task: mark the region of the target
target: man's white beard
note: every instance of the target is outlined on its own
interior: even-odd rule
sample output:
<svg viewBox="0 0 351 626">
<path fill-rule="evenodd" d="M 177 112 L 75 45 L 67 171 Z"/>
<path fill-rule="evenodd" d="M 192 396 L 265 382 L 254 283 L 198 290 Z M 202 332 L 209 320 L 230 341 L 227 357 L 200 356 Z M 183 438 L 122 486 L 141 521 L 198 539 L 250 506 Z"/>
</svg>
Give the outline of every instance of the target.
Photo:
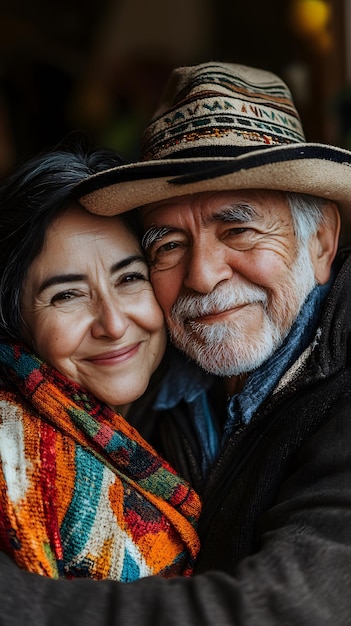
<svg viewBox="0 0 351 626">
<path fill-rule="evenodd" d="M 230 377 L 249 372 L 259 367 L 281 344 L 292 326 L 307 296 L 316 284 L 313 266 L 311 261 L 307 244 L 301 244 L 298 254 L 283 289 L 269 298 L 266 290 L 253 284 L 244 283 L 233 286 L 229 284 L 219 285 L 213 292 L 203 295 L 192 294 L 180 297 L 171 309 L 169 328 L 173 343 L 208 372 L 219 376 Z M 246 303 L 256 303 L 262 307 L 263 321 L 259 328 L 248 336 L 242 315 L 228 321 L 209 323 L 196 322 L 197 318 L 233 308 Z M 245 307 L 243 311 L 249 315 L 251 307 Z"/>
</svg>

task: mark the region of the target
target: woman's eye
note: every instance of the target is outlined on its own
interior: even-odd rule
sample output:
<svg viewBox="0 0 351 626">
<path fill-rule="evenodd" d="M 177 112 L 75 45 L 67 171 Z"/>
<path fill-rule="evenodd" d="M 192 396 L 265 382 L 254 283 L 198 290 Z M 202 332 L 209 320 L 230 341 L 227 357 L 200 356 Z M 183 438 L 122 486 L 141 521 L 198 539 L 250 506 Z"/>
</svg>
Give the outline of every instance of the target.
<svg viewBox="0 0 351 626">
<path fill-rule="evenodd" d="M 132 272 L 134 273 L 129 273 L 122 276 L 118 278 L 117 284 L 128 284 L 132 284 L 136 283 L 140 281 L 147 281 L 149 280 L 147 274 L 144 274 L 140 272 Z"/>
<path fill-rule="evenodd" d="M 51 304 L 56 304 L 72 300 L 77 297 L 79 297 L 79 295 L 76 291 L 72 290 L 65 290 L 54 295 L 51 299 Z"/>
</svg>

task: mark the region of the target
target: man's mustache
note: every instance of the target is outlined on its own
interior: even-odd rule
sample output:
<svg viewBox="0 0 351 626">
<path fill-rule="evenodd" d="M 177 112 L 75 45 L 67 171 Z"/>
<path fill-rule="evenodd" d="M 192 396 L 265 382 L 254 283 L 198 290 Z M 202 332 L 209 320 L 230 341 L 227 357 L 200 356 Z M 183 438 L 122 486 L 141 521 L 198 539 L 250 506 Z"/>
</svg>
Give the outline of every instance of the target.
<svg viewBox="0 0 351 626">
<path fill-rule="evenodd" d="M 187 294 L 179 297 L 171 309 L 171 317 L 180 321 L 195 319 L 202 316 L 218 314 L 239 306 L 250 304 L 259 303 L 266 308 L 268 300 L 267 292 L 258 286 L 244 285 L 232 286 L 224 285 L 218 287 L 213 291 L 207 294 Z"/>
</svg>

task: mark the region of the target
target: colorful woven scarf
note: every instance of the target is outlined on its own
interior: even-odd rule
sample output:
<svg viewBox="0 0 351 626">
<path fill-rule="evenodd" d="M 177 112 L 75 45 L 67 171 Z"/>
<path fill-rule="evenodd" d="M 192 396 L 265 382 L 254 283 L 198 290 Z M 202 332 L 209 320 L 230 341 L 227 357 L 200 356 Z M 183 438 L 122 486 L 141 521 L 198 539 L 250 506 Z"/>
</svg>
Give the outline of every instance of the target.
<svg viewBox="0 0 351 626">
<path fill-rule="evenodd" d="M 0 363 L 5 374 L 0 392 L 0 549 L 7 552 L 22 568 L 51 577 L 74 577 L 106 578 L 127 581 L 154 574 L 168 577 L 182 573 L 188 576 L 200 546 L 195 528 L 200 510 L 199 497 L 125 420 L 80 387 L 30 353 L 21 345 L 0 344 Z"/>
</svg>

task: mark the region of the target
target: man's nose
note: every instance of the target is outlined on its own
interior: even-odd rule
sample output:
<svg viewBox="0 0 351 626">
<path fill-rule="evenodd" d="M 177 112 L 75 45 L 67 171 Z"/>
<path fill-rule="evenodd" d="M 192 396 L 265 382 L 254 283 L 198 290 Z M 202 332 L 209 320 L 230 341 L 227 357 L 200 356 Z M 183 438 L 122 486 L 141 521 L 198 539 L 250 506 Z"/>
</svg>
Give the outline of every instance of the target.
<svg viewBox="0 0 351 626">
<path fill-rule="evenodd" d="M 92 334 L 95 338 L 106 337 L 114 339 L 118 339 L 122 338 L 128 326 L 129 322 L 128 318 L 123 309 L 116 300 L 105 298 L 99 301 L 96 306 L 93 315 L 93 319 L 91 329 Z"/>
<path fill-rule="evenodd" d="M 227 253 L 226 246 L 220 243 L 216 244 L 210 241 L 203 240 L 192 247 L 191 253 L 184 281 L 184 286 L 199 293 L 210 293 L 219 283 L 232 277 L 233 271 L 227 260 Z"/>
</svg>

